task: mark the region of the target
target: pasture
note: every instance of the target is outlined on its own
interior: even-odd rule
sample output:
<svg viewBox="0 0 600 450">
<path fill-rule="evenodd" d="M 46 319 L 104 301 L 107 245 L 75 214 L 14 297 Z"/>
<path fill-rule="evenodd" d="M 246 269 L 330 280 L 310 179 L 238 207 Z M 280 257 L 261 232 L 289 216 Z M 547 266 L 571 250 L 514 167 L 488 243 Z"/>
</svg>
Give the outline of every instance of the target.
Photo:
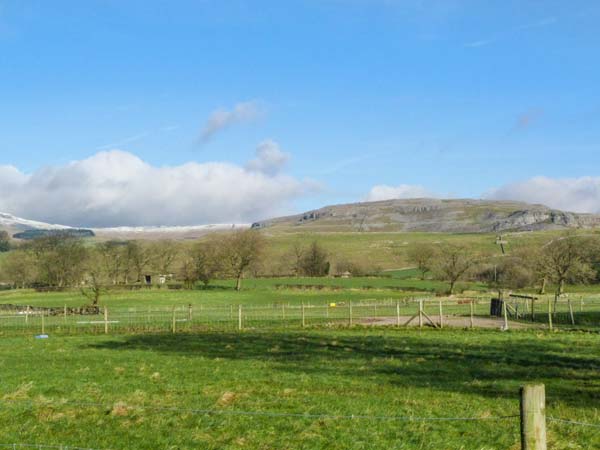
<svg viewBox="0 0 600 450">
<path fill-rule="evenodd" d="M 548 334 L 529 331 L 501 333 L 490 331 L 429 331 L 358 328 L 349 330 L 330 330 L 250 332 L 64 337 L 37 340 L 30 338 L 4 338 L 0 351 L 2 370 L 0 425 L 1 441 L 115 449 L 269 448 L 344 449 L 519 449 L 518 387 L 527 381 L 545 382 L 548 390 L 548 415 L 557 418 L 597 423 L 599 415 L 598 335 L 585 333 Z M 600 446 L 600 429 L 549 421 L 549 441 L 552 449 L 588 449 Z M 451 417 L 475 420 L 420 420 Z"/>
<path fill-rule="evenodd" d="M 469 329 L 469 311 L 477 318 L 489 317 L 490 294 L 482 284 L 463 283 L 464 293 L 453 298 L 433 297 L 439 282 L 416 279 L 412 270 L 386 272 L 386 276 L 343 279 L 279 278 L 246 280 L 242 292 L 234 292 L 232 281 L 217 281 L 209 289 L 183 290 L 160 289 L 108 290 L 101 298 L 101 308 L 107 307 L 109 324 L 105 330 L 102 314 L 86 319 L 97 323 L 80 325 L 81 316 L 45 317 L 47 339 L 35 339 L 43 319 L 39 314 L 4 316 L 0 350 L 0 445 L 13 443 L 97 449 L 293 449 L 519 449 L 519 387 L 526 382 L 544 382 L 547 388 L 549 449 L 587 449 L 600 446 L 600 408 L 599 345 L 600 303 L 592 290 L 572 298 L 577 327 L 570 326 L 566 303 L 560 303 L 553 334 L 547 330 L 545 302 L 540 300 L 533 329 L 528 317 L 512 317 L 510 331 L 499 332 L 503 320 L 497 317 L 495 329 Z M 0 291 L 0 303 L 60 308 L 81 306 L 87 301 L 77 289 L 45 293 L 28 290 Z M 459 318 L 459 328 L 434 328 L 426 320 L 423 328 L 396 326 L 394 317 L 400 311 L 403 320 L 418 313 L 419 299 L 424 299 L 424 311 L 437 323 L 437 305 L 443 302 L 445 314 Z M 238 330 L 238 305 L 243 307 L 243 330 Z M 370 326 L 375 318 L 385 319 L 377 327 Z M 521 312 L 528 311 L 523 303 L 516 305 Z M 588 424 L 563 423 L 557 419 Z"/>
</svg>

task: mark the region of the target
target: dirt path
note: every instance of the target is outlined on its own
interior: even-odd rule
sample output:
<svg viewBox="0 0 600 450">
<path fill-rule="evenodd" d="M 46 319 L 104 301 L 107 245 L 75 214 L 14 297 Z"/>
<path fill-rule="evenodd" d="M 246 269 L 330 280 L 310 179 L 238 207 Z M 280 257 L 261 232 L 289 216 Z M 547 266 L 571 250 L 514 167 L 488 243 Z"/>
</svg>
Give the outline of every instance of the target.
<svg viewBox="0 0 600 450">
<path fill-rule="evenodd" d="M 501 318 L 474 317 L 473 322 L 474 327 L 478 328 L 493 329 L 502 329 L 505 321 Z M 380 326 L 388 326 L 397 324 L 397 317 L 374 317 L 370 318 L 363 318 L 355 321 L 361 325 Z M 464 316 L 444 315 L 444 327 L 463 328 L 470 328 L 470 318 Z M 508 321 L 508 329 L 526 329 L 539 327 L 539 324 L 529 324 L 520 322 Z M 412 316 L 400 316 L 400 322 L 403 326 L 410 320 Z M 407 326 L 418 327 L 418 317 L 412 320 Z M 432 327 L 431 323 L 424 316 L 423 321 L 423 326 Z M 439 316 L 430 316 L 437 326 L 439 323 Z"/>
</svg>

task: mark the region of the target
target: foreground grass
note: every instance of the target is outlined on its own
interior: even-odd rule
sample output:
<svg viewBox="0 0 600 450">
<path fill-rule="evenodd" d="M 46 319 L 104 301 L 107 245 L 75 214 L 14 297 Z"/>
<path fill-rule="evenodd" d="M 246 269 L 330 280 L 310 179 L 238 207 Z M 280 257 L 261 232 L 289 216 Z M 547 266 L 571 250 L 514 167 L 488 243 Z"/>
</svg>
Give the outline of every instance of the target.
<svg viewBox="0 0 600 450">
<path fill-rule="evenodd" d="M 492 418 L 518 414 L 518 389 L 521 384 L 534 381 L 546 382 L 549 414 L 566 419 L 600 422 L 600 384 L 598 347 L 600 335 L 591 333 L 495 332 L 487 331 L 345 330 L 316 330 L 201 334 L 56 337 L 41 341 L 28 338 L 4 338 L 0 347 L 1 384 L 0 434 L 5 442 L 28 442 L 119 449 L 165 449 L 220 448 L 268 449 L 291 448 L 314 449 L 518 449 L 518 418 L 496 420 Z M 600 447 L 600 430 L 549 423 L 550 449 L 587 449 Z M 467 422 L 427 422 L 372 419 L 284 417 L 233 414 L 240 411 L 341 415 L 433 417 L 473 417 L 485 420 Z M 206 409 L 220 411 L 224 414 L 203 414 L 190 411 Z"/>
</svg>

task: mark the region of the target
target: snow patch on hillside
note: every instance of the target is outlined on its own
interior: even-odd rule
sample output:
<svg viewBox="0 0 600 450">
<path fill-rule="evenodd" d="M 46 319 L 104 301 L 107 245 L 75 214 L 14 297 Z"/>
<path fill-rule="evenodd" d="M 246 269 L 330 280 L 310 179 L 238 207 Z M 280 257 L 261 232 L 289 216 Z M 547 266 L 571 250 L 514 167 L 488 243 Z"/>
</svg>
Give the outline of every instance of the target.
<svg viewBox="0 0 600 450">
<path fill-rule="evenodd" d="M 65 225 L 52 224 L 20 218 L 6 213 L 0 213 L 0 226 L 10 227 L 14 228 L 25 229 L 34 229 L 57 230 L 61 230 L 72 229 L 72 227 L 64 226 Z"/>
<path fill-rule="evenodd" d="M 161 233 L 172 233 L 197 232 L 214 231 L 237 230 L 250 228 L 251 224 L 209 224 L 207 225 L 185 226 L 157 226 L 135 227 L 126 227 L 92 228 L 92 231 L 103 233 L 126 233 L 130 234 Z"/>
</svg>

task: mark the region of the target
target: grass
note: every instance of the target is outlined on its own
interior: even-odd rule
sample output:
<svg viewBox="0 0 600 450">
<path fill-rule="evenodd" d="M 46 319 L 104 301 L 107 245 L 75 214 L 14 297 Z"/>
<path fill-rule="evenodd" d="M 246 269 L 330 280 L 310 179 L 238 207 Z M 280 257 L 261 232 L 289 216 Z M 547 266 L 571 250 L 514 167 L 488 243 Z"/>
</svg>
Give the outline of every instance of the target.
<svg viewBox="0 0 600 450">
<path fill-rule="evenodd" d="M 369 330 L 360 328 L 347 330 L 327 330 L 151 335 L 52 337 L 46 341 L 27 338 L 4 338 L 0 351 L 0 364 L 2 368 L 0 430 L 4 442 L 26 442 L 102 448 L 155 449 L 254 449 L 287 448 L 310 449 L 518 449 L 518 419 L 491 420 L 495 417 L 518 415 L 518 387 L 527 382 L 543 382 L 547 385 L 548 414 L 566 419 L 599 422 L 600 381 L 597 351 L 600 335 L 589 333 L 557 333 L 466 331 Z M 600 446 L 600 430 L 549 423 L 550 449 L 593 449 Z M 470 422 L 429 422 L 362 419 L 282 417 L 235 415 L 236 411 L 341 415 L 433 417 L 473 417 L 485 420 Z M 193 414 L 190 409 L 218 410 L 224 414 Z M 177 408 L 162 412 L 155 408 Z"/>
<path fill-rule="evenodd" d="M 410 265 L 407 255 L 407 250 L 412 245 L 418 243 L 436 243 L 445 242 L 467 246 L 476 252 L 491 255 L 500 255 L 500 248 L 496 243 L 497 233 L 443 233 L 421 232 L 342 232 L 316 228 L 310 232 L 302 232 L 296 227 L 276 227 L 264 230 L 269 243 L 267 260 L 275 267 L 287 256 L 295 243 L 307 245 L 314 240 L 319 241 L 327 250 L 332 257 L 333 267 L 337 260 L 349 260 L 364 265 L 368 268 L 379 267 L 383 269 L 401 268 Z M 560 235 L 563 231 L 538 231 L 534 232 L 519 232 L 503 233 L 503 237 L 509 243 L 505 246 L 508 253 L 520 248 L 533 245 L 540 246 Z"/>
</svg>

